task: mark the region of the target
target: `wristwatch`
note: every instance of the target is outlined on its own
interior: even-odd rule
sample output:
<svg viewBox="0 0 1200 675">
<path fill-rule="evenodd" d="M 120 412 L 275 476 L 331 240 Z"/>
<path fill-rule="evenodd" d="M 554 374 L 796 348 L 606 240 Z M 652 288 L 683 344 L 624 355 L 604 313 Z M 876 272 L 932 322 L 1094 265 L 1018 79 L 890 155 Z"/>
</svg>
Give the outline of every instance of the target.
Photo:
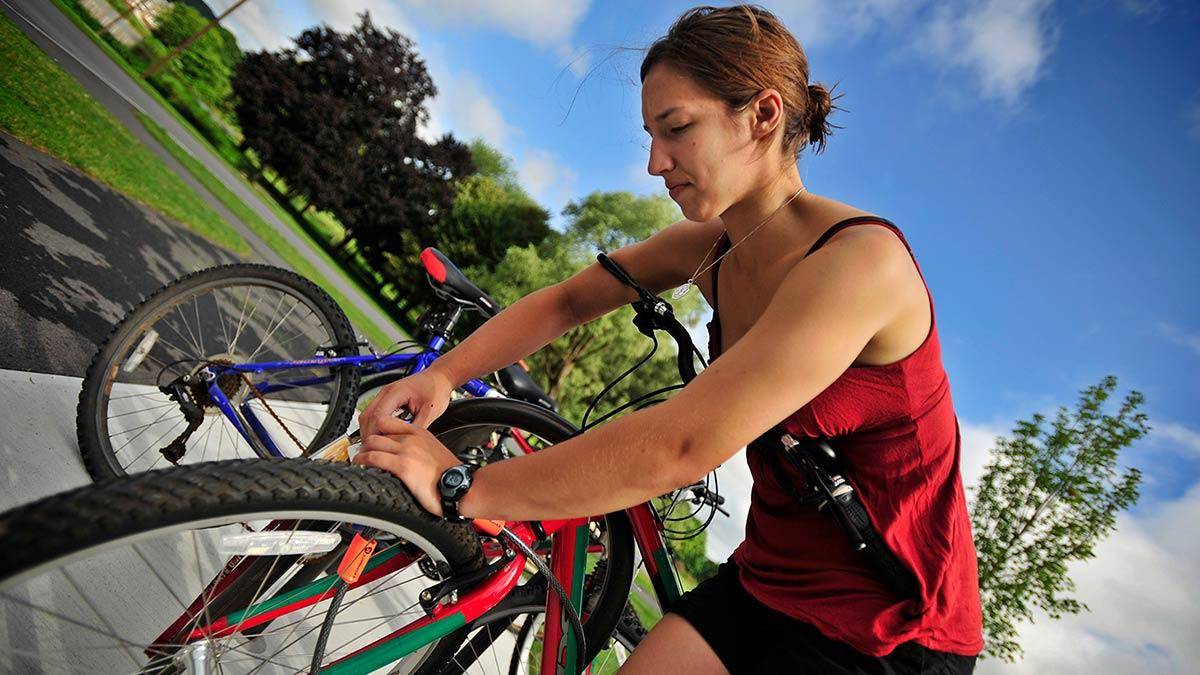
<svg viewBox="0 0 1200 675">
<path fill-rule="evenodd" d="M 477 467 L 469 464 L 460 464 L 449 468 L 443 472 L 438 482 L 438 491 L 440 495 L 444 518 L 453 522 L 464 522 L 470 520 L 460 515 L 458 508 L 458 503 L 471 487 L 474 473 Z"/>
</svg>

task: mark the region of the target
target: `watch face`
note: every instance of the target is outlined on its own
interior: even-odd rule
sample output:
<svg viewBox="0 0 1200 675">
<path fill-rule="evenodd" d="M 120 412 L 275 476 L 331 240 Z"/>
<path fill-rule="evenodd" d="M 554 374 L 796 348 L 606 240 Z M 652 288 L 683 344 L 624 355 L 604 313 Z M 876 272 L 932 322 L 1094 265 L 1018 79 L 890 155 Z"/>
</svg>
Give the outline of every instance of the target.
<svg viewBox="0 0 1200 675">
<path fill-rule="evenodd" d="M 462 484 L 463 480 L 463 476 L 460 472 L 456 471 L 447 474 L 444 478 L 444 481 L 447 487 L 454 488 Z"/>
</svg>

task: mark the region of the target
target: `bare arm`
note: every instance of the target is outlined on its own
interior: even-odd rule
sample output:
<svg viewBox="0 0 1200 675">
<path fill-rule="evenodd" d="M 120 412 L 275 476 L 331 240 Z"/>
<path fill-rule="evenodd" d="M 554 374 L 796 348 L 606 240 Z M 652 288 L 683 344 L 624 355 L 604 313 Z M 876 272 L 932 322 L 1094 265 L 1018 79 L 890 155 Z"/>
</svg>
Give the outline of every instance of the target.
<svg viewBox="0 0 1200 675">
<path fill-rule="evenodd" d="M 636 299 L 636 294 L 594 263 L 568 279 L 525 296 L 488 321 L 431 366 L 453 386 L 502 368 L 534 352 L 574 327 L 588 322 Z M 699 246 L 720 231 L 720 224 L 684 222 L 667 227 L 644 241 L 618 250 L 610 255 L 646 287 L 656 293 L 684 282 L 703 253 Z"/>
<path fill-rule="evenodd" d="M 893 291 L 914 273 L 902 244 L 891 233 L 868 231 L 841 234 L 790 273 L 755 326 L 726 353 L 673 398 L 663 404 L 631 414 L 534 454 L 488 465 L 480 470 L 460 509 L 464 515 L 515 520 L 577 517 L 625 508 L 694 481 L 729 458 L 735 451 L 811 400 L 845 371 L 873 336 L 900 314 Z"/>
</svg>

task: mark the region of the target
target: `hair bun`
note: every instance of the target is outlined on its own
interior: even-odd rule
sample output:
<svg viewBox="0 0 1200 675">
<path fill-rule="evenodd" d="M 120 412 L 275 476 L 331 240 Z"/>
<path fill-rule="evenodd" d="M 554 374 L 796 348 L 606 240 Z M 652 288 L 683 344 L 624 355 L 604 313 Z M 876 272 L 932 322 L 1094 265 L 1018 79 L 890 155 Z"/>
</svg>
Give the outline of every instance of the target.
<svg viewBox="0 0 1200 675">
<path fill-rule="evenodd" d="M 828 118 L 833 109 L 837 107 L 833 104 L 837 97 L 833 97 L 828 89 L 818 83 L 812 83 L 807 86 L 808 96 L 808 104 L 806 108 L 808 138 L 807 143 L 814 146 L 818 154 L 823 151 L 827 140 L 836 126 L 829 123 Z"/>
</svg>

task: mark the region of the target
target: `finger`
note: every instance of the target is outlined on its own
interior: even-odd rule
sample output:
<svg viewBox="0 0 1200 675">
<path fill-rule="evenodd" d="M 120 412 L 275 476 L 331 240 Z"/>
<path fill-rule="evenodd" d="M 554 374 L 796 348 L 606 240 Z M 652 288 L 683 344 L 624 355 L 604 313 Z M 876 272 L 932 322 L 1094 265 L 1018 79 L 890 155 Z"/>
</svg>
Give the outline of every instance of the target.
<svg viewBox="0 0 1200 675">
<path fill-rule="evenodd" d="M 410 423 L 398 418 L 390 416 L 385 416 L 377 422 L 375 433 L 379 434 L 398 435 L 408 435 L 418 432 L 418 427 L 414 424 Z"/>
<path fill-rule="evenodd" d="M 398 476 L 402 476 L 407 465 L 405 460 L 401 457 L 391 453 L 385 452 L 361 452 L 355 456 L 353 462 L 359 465 L 376 467 L 385 470 Z"/>
<path fill-rule="evenodd" d="M 404 444 L 391 437 L 377 434 L 368 437 L 362 444 L 362 450 L 359 452 L 384 452 L 394 454 L 401 454 L 404 450 Z"/>
<path fill-rule="evenodd" d="M 405 391 L 390 391 L 386 388 L 368 407 L 360 418 L 360 430 L 364 436 L 376 433 L 381 420 L 391 418 L 393 414 L 407 395 Z"/>
</svg>

